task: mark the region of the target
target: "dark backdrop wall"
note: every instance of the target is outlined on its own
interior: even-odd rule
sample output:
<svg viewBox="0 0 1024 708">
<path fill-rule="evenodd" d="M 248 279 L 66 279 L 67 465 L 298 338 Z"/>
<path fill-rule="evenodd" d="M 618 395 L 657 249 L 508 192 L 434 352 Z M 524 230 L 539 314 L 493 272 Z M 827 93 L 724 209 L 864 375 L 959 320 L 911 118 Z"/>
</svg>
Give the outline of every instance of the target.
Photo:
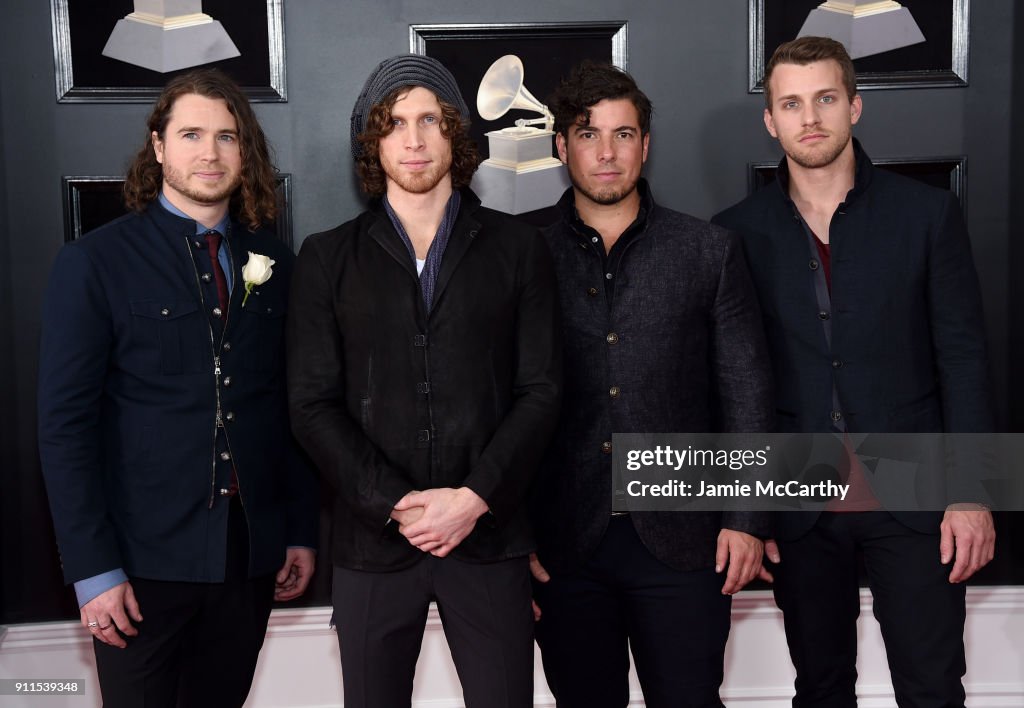
<svg viewBox="0 0 1024 708">
<path fill-rule="evenodd" d="M 1013 34 L 1016 39 L 1013 49 L 1011 95 L 1011 126 L 1016 126 L 1017 130 L 1011 130 L 1011 146 L 1010 167 L 1018 170 L 1007 175 L 1011 191 L 1010 201 L 1007 207 L 1009 234 L 1009 260 L 1013 275 L 1010 279 L 1009 303 L 1019 303 L 1024 295 L 1024 278 L 1021 273 L 1020 265 L 1024 256 L 1024 220 L 1020 216 L 1020 208 L 1024 203 L 1024 182 L 1019 171 L 1024 164 L 1024 114 L 1024 7 L 1017 5 L 1013 20 Z M 1024 308 L 1010 307 L 1008 315 L 1010 362 L 1018 365 L 1024 358 Z M 1016 393 L 1024 389 L 1024 366 L 1010 365 L 1010 389 Z M 1024 430 L 1024 405 L 1010 406 L 1010 424 L 1014 430 Z"/>
<path fill-rule="evenodd" d="M 366 75 L 384 56 L 409 50 L 408 25 L 422 23 L 629 20 L 629 68 L 657 107 L 648 173 L 660 202 L 705 218 L 746 195 L 747 162 L 779 159 L 780 152 L 761 126 L 762 96 L 747 94 L 747 0 L 694 3 L 638 2 L 631 0 L 525 0 L 515 5 L 504 0 L 447 0 L 440 2 L 389 0 L 292 0 L 284 4 L 289 102 L 260 105 L 257 111 L 275 147 L 279 169 L 293 174 L 293 218 L 296 247 L 305 235 L 345 221 L 361 208 L 347 152 L 349 111 Z M 60 175 L 118 175 L 144 135 L 145 105 L 56 104 L 49 4 L 38 0 L 7 0 L 0 35 L 0 110 L 3 144 L 0 154 L 0 386 L 4 419 L 0 428 L 0 482 L 3 584 L 0 623 L 76 616 L 69 592 L 63 589 L 38 469 L 34 397 L 40 300 L 50 265 L 63 240 Z M 1010 271 L 1022 265 L 1020 218 L 1011 225 L 1010 204 L 1024 203 L 1019 179 L 1011 198 L 1010 168 L 1024 159 L 1024 146 L 1010 126 L 1024 124 L 1022 78 L 1011 69 L 1022 64 L 1021 12 L 1012 0 L 976 0 L 971 7 L 970 86 L 966 88 L 872 91 L 864 93 L 865 113 L 857 131 L 873 158 L 968 155 L 969 226 L 982 283 L 1001 421 L 1020 430 L 1024 413 L 1021 375 L 1010 367 L 1021 355 L 1019 307 L 1011 309 Z M 1002 565 L 986 574 L 987 582 L 1015 581 L 1020 567 L 1004 534 L 1001 538 Z"/>
</svg>

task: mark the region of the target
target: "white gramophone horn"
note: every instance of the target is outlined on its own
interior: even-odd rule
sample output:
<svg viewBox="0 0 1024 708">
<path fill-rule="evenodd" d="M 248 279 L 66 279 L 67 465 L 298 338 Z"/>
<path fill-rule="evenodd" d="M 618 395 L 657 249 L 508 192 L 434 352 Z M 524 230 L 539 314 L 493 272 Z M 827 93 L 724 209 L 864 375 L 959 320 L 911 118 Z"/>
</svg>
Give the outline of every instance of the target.
<svg viewBox="0 0 1024 708">
<path fill-rule="evenodd" d="M 484 120 L 496 120 L 512 109 L 520 109 L 539 113 L 544 117 L 530 120 L 517 120 L 516 124 L 520 126 L 543 122 L 549 131 L 553 123 L 553 116 L 546 106 L 533 96 L 531 92 L 523 85 L 524 71 L 522 62 L 518 56 L 510 54 L 500 57 L 489 68 L 482 79 L 477 93 L 477 111 Z"/>
</svg>

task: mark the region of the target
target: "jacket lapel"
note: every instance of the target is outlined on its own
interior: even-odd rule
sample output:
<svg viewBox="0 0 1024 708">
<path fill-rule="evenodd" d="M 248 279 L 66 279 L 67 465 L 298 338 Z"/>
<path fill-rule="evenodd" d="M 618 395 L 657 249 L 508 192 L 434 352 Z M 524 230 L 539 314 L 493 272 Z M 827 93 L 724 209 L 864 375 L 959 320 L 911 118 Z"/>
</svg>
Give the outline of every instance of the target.
<svg viewBox="0 0 1024 708">
<path fill-rule="evenodd" d="M 464 199 L 462 208 L 454 226 L 442 258 L 441 265 L 434 291 L 432 309 L 437 307 L 444 291 L 460 262 L 479 232 L 480 224 L 467 207 L 469 206 Z"/>
<path fill-rule="evenodd" d="M 396 232 L 382 208 L 375 216 L 374 222 L 369 229 L 370 236 L 392 257 L 415 278 L 419 279 L 415 265 L 407 247 L 402 241 L 400 236 Z"/>
</svg>

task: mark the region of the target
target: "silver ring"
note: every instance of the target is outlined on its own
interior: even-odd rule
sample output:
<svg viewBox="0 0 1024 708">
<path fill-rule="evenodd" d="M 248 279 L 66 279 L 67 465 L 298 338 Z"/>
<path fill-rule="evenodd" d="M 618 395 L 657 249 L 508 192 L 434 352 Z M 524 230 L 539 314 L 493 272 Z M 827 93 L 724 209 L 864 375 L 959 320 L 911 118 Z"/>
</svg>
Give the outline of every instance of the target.
<svg viewBox="0 0 1024 708">
<path fill-rule="evenodd" d="M 98 628 L 98 625 L 99 626 L 97 621 L 91 621 L 87 623 L 87 627 L 90 628 Z"/>
</svg>

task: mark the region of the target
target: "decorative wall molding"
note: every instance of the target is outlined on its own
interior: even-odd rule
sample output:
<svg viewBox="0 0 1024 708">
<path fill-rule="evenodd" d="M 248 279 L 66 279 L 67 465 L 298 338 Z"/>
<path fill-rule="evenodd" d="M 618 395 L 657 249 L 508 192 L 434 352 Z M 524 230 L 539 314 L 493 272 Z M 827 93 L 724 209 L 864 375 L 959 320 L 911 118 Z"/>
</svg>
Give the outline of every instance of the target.
<svg viewBox="0 0 1024 708">
<path fill-rule="evenodd" d="M 335 708 L 341 704 L 342 691 L 336 637 L 330 625 L 331 607 L 274 610 L 247 708 Z M 964 682 L 971 708 L 1020 708 L 1024 701 L 1024 587 L 981 587 L 968 589 L 968 621 L 965 633 L 969 670 Z M 782 631 L 782 619 L 768 591 L 742 593 L 733 601 L 733 627 L 727 652 L 726 681 L 721 691 L 725 704 L 742 708 L 789 708 L 793 675 Z M 71 708 L 100 707 L 90 640 L 75 621 L 0 626 L 0 678 L 86 679 L 86 696 L 48 698 L 46 705 Z M 461 692 L 435 607 L 429 612 L 412 705 L 418 708 L 462 708 Z M 860 647 L 858 695 L 860 708 L 888 708 L 895 704 L 877 623 L 873 620 L 870 592 L 861 591 Z M 536 660 L 535 707 L 548 708 L 556 705 L 545 683 L 538 654 Z M 4 708 L 36 708 L 37 697 L 5 697 Z M 642 693 L 633 675 L 630 706 L 643 707 Z"/>
</svg>

